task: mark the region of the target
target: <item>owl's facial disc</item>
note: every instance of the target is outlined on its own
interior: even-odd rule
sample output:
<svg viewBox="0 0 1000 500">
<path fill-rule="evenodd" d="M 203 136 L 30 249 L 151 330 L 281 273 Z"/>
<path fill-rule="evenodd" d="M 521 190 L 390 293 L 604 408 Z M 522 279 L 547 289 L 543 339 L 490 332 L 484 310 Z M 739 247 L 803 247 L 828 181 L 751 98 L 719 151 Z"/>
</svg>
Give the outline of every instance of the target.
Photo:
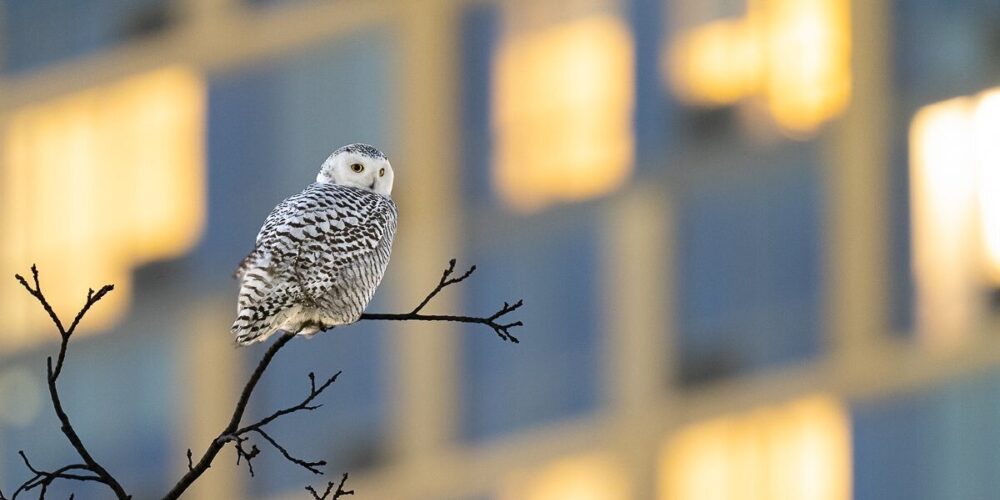
<svg viewBox="0 0 1000 500">
<path fill-rule="evenodd" d="M 391 165 L 382 153 L 369 146 L 355 144 L 338 149 L 324 163 L 317 177 L 317 182 L 338 184 L 351 186 L 372 191 L 385 196 L 390 196 L 393 185 L 394 175 Z"/>
</svg>

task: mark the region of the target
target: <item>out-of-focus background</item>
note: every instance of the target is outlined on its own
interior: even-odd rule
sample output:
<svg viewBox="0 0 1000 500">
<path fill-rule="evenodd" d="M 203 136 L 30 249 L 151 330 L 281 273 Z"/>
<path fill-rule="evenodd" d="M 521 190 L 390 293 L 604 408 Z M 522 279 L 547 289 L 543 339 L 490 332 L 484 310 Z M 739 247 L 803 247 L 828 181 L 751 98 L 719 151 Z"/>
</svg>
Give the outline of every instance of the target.
<svg viewBox="0 0 1000 500">
<path fill-rule="evenodd" d="M 323 158 L 343 143 L 367 141 L 385 150 L 396 168 L 400 227 L 388 275 L 369 310 L 406 311 L 425 295 L 452 256 L 481 270 L 431 305 L 438 312 L 490 313 L 504 301 L 524 297 L 520 346 L 503 343 L 487 329 L 443 324 L 361 324 L 302 341 L 283 350 L 252 401 L 252 417 L 295 402 L 307 391 L 306 373 L 344 371 L 319 410 L 276 423 L 272 433 L 300 457 L 329 459 L 328 478 L 348 470 L 358 498 L 439 500 L 988 499 L 1000 492 L 1000 79 L 1000 4 L 994 0 L 92 0 L 3 0 L 0 5 L 0 484 L 7 493 L 27 476 L 17 449 L 47 468 L 77 461 L 58 430 L 43 386 L 44 360 L 57 339 L 45 316 L 11 278 L 38 262 L 45 289 L 62 315 L 77 311 L 87 288 L 113 282 L 117 290 L 95 308 L 72 345 L 62 384 L 64 402 L 93 453 L 139 498 L 156 498 L 186 469 L 185 449 L 200 453 L 228 419 L 236 394 L 264 348 L 235 349 L 228 330 L 236 307 L 232 274 L 272 206 L 312 182 Z M 302 498 L 304 485 L 323 483 L 263 444 L 252 480 L 228 449 L 189 495 L 200 499 Z M 107 491 L 74 483 L 77 499 L 107 498 Z"/>
</svg>

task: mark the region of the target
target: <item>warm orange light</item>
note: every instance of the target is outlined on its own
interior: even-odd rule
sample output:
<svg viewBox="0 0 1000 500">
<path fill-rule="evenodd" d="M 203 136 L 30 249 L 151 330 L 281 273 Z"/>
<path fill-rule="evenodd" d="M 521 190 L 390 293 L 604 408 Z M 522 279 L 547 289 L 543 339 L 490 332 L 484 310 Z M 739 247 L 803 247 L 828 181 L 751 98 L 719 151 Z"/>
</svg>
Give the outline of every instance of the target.
<svg viewBox="0 0 1000 500">
<path fill-rule="evenodd" d="M 955 343 L 968 335 L 980 308 L 980 289 L 984 282 L 1000 283 L 1000 140 L 1000 89 L 994 89 L 973 97 L 959 97 L 924 107 L 914 117 L 910 131 L 913 264 L 917 291 L 918 328 L 925 341 L 938 345 Z"/>
<path fill-rule="evenodd" d="M 143 262 L 178 255 L 193 245 L 200 234 L 204 218 L 204 85 L 199 75 L 182 68 L 167 68 L 15 111 L 0 124 L 0 231 L 5 236 L 0 243 L 0 274 L 10 277 L 16 272 L 26 274 L 32 263 L 38 263 L 49 300 L 60 314 L 71 315 L 80 306 L 88 288 L 114 282 L 116 290 L 88 315 L 84 329 L 106 327 L 122 314 L 129 297 L 130 269 Z M 0 332 L 0 351 L 46 337 L 34 333 L 48 320 L 24 292 L 13 286 L 0 287 L 0 316 L 5 317 L 5 327 Z"/>
<path fill-rule="evenodd" d="M 722 19 L 680 34 L 669 44 L 665 68 L 666 76 L 676 94 L 685 101 L 701 105 L 719 105 L 732 104 L 744 98 L 758 97 L 764 99 L 775 122 L 788 133 L 795 136 L 807 134 L 843 111 L 849 99 L 851 82 L 850 57 L 850 20 L 848 0 L 749 0 L 746 17 L 736 19 Z"/>
<path fill-rule="evenodd" d="M 851 496 L 851 441 L 849 420 L 846 412 L 838 401 L 830 397 L 815 396 L 777 407 L 758 410 L 745 415 L 722 418 L 692 426 L 682 430 L 667 443 L 661 461 L 660 498 L 666 500 L 845 500 Z"/>
<path fill-rule="evenodd" d="M 987 275 L 991 282 L 1000 285 L 1000 87 L 983 93 L 979 98 L 973 117 L 979 173 L 978 186 L 978 200 L 980 207 L 980 227 Z"/>
<path fill-rule="evenodd" d="M 632 117 L 633 103 L 633 46 L 626 24 L 616 16 L 595 16 L 542 29 L 508 35 L 502 42 L 495 61 L 493 110 L 496 151 L 493 178 L 500 195 L 510 207 L 521 210 L 533 210 L 557 201 L 579 200 L 607 193 L 623 183 L 630 173 L 633 159 Z"/>
<path fill-rule="evenodd" d="M 788 132 L 795 134 L 805 134 L 814 130 L 822 123 L 841 113 L 849 101 L 851 81 L 850 54 L 850 20 L 848 0 L 764 0 L 766 20 L 767 64 L 764 71 L 766 86 L 764 92 L 769 108 L 777 123 Z"/>
<path fill-rule="evenodd" d="M 505 500 L 627 500 L 631 498 L 629 485 L 617 463 L 608 457 L 600 455 L 589 455 L 559 461 L 544 467 L 538 472 L 515 475 L 500 497 Z"/>
<path fill-rule="evenodd" d="M 669 48 L 667 64 L 665 68 L 666 75 L 679 97 L 688 102 L 711 106 L 732 104 L 760 90 L 763 63 L 759 24 L 742 19 L 738 20 L 727 19 L 713 22 L 694 30 L 681 34 Z"/>
</svg>

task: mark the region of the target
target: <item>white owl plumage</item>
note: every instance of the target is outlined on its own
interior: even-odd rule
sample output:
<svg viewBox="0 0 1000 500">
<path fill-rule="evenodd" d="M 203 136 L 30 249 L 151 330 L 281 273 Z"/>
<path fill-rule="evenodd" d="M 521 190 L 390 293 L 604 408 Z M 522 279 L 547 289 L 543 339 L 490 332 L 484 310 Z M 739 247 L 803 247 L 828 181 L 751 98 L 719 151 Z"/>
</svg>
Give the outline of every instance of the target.
<svg viewBox="0 0 1000 500">
<path fill-rule="evenodd" d="M 232 327 L 238 343 L 244 345 L 263 341 L 278 331 L 307 335 L 357 321 L 372 297 L 384 274 L 389 259 L 397 221 L 396 208 L 391 196 L 394 174 L 388 159 L 381 151 L 367 144 L 351 144 L 335 150 L 322 165 L 316 181 L 300 193 L 283 201 L 270 213 L 256 239 L 256 246 L 237 269 L 236 276 L 241 282 L 236 319 Z"/>
</svg>

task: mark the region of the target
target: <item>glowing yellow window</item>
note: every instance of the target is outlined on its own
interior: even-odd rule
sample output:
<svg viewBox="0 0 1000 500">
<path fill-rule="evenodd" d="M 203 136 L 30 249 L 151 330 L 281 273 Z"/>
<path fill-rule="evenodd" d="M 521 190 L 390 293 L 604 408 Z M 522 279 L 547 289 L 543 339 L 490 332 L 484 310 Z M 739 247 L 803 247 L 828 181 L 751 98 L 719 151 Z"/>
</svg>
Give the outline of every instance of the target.
<svg viewBox="0 0 1000 500">
<path fill-rule="evenodd" d="M 510 479 L 509 484 L 499 497 L 504 500 L 628 500 L 632 498 L 629 485 L 618 463 L 606 456 L 595 454 L 561 460 L 543 467 L 537 471 L 516 474 Z"/>
<path fill-rule="evenodd" d="M 660 499 L 669 500 L 848 500 L 851 494 L 851 440 L 848 416 L 838 401 L 828 397 L 816 396 L 775 407 L 765 408 L 743 415 L 722 418 L 690 426 L 682 430 L 669 440 L 662 453 Z"/>
<path fill-rule="evenodd" d="M 787 133 L 794 136 L 809 134 L 824 122 L 838 115 L 849 101 L 851 80 L 850 61 L 850 21 L 848 0 L 747 0 L 747 15 L 738 19 L 723 19 L 685 31 L 671 41 L 665 53 L 664 71 L 675 93 L 682 99 L 691 103 L 712 106 L 732 104 L 746 98 L 763 99 L 773 120 Z"/>
<path fill-rule="evenodd" d="M 84 329 L 106 326 L 119 317 L 128 303 L 131 267 L 151 260 L 178 255 L 196 243 L 204 221 L 204 84 L 199 76 L 188 70 L 176 67 L 159 70 L 100 87 L 12 111 L 0 124 L 0 247 L 0 277 L 27 273 L 32 263 L 38 263 L 49 300 L 60 314 L 71 314 L 80 306 L 88 288 L 111 282 L 118 288 L 88 315 Z M 24 292 L 13 286 L 0 286 L 0 314 L 6 325 L 0 332 L 0 352 L 45 337 L 37 331 L 47 320 Z"/>
<path fill-rule="evenodd" d="M 973 97 L 961 97 L 927 106 L 915 114 L 910 131 L 913 261 L 917 292 L 918 328 L 923 339 L 935 345 L 954 343 L 967 335 L 983 307 L 981 290 L 984 285 L 1000 283 L 1000 139 L 1000 87 Z"/>
<path fill-rule="evenodd" d="M 517 210 L 533 210 L 558 201 L 580 200 L 608 193 L 623 183 L 630 174 L 633 160 L 632 115 L 634 102 L 633 47 L 628 28 L 620 18 L 601 14 L 542 28 L 507 34 L 502 41 L 495 61 L 493 114 L 496 148 L 493 178 L 502 200 Z"/>
</svg>

